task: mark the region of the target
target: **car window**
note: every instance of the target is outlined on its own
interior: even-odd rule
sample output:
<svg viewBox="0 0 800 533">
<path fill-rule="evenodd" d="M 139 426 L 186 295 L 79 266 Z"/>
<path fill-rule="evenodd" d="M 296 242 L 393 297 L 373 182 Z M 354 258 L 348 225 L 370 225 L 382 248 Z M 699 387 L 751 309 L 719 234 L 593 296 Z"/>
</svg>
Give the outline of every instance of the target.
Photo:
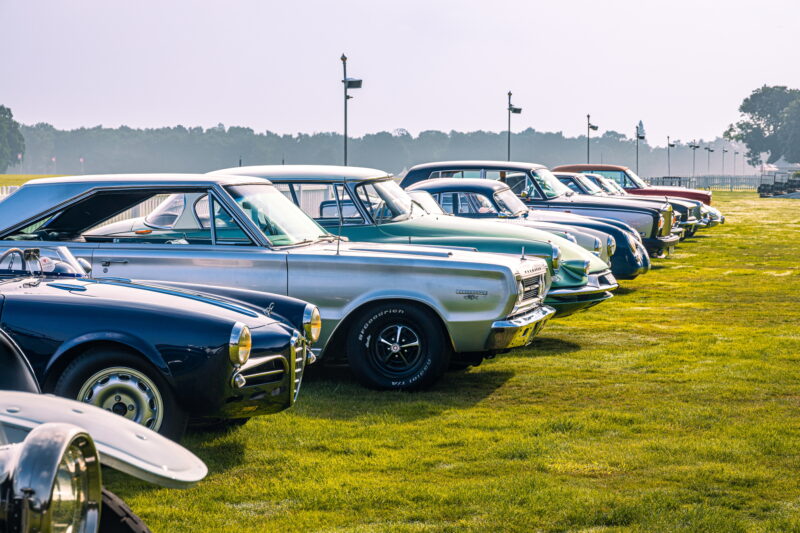
<svg viewBox="0 0 800 533">
<path fill-rule="evenodd" d="M 458 214 L 483 215 L 496 215 L 497 211 L 494 206 L 492 201 L 482 194 L 470 192 L 462 192 L 457 195 L 458 201 Z"/>
<path fill-rule="evenodd" d="M 214 215 L 214 228 L 216 232 L 216 244 L 221 245 L 250 245 L 254 244 L 231 214 L 217 201 L 212 200 Z M 199 226 L 202 230 L 210 232 L 209 200 L 209 196 L 206 194 L 196 200 L 193 204 L 194 213 Z"/>
<path fill-rule="evenodd" d="M 570 189 L 576 193 L 578 194 L 582 194 L 582 190 L 580 188 L 574 181 L 572 178 L 559 178 L 559 181 L 565 185 Z"/>
<path fill-rule="evenodd" d="M 481 178 L 481 169 L 451 169 L 449 170 L 443 170 L 432 172 L 428 179 L 441 178 Z"/>
<path fill-rule="evenodd" d="M 626 175 L 624 171 L 616 170 L 592 170 L 592 173 L 597 174 L 603 176 L 612 180 L 622 187 L 626 187 Z"/>
<path fill-rule="evenodd" d="M 519 171 L 507 171 L 487 170 L 486 173 L 487 178 L 503 181 L 508 185 L 512 192 L 518 196 L 527 198 L 540 199 L 542 198 L 533 181 L 527 173 Z"/>
<path fill-rule="evenodd" d="M 348 192 L 342 184 L 292 184 L 291 186 L 302 210 L 324 227 L 338 226 L 340 222 L 340 210 L 341 212 L 341 223 L 345 225 L 355 225 L 364 224 L 364 219 L 357 208 Z"/>
</svg>

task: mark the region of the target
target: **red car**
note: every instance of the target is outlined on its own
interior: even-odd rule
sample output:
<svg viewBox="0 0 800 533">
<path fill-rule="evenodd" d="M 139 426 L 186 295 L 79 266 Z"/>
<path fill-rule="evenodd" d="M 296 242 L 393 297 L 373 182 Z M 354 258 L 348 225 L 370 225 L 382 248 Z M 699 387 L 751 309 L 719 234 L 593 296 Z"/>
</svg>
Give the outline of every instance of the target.
<svg viewBox="0 0 800 533">
<path fill-rule="evenodd" d="M 656 196 L 668 196 L 686 198 L 700 201 L 707 205 L 711 205 L 712 193 L 708 191 L 681 187 L 661 186 L 653 186 L 646 183 L 630 169 L 624 166 L 604 164 L 571 164 L 554 167 L 551 171 L 574 172 L 589 172 L 597 174 L 613 179 L 628 192 L 635 195 Z"/>
</svg>

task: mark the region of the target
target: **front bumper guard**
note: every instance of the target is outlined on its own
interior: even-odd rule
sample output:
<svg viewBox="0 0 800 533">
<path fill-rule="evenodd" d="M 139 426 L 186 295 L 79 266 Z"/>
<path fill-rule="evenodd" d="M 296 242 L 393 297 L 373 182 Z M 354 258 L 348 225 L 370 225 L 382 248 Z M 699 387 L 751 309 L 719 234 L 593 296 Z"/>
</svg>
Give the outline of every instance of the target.
<svg viewBox="0 0 800 533">
<path fill-rule="evenodd" d="M 486 349 L 492 351 L 509 349 L 528 345 L 536 334 L 538 334 L 547 322 L 557 311 L 551 307 L 543 305 L 521 315 L 494 322 L 492 326 L 492 330 L 487 341 Z"/>
</svg>

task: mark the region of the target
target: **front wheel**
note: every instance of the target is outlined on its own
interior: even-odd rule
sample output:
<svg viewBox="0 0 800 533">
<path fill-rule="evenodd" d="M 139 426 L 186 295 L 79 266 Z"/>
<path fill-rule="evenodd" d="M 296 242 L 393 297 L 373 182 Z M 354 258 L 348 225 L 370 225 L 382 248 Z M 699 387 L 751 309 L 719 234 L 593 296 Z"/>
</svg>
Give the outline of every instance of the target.
<svg viewBox="0 0 800 533">
<path fill-rule="evenodd" d="M 176 441 L 181 438 L 186 428 L 187 416 L 178 404 L 168 383 L 141 358 L 127 351 L 112 349 L 90 349 L 69 364 L 57 381 L 53 392 L 57 395 L 91 404 L 129 419 Z"/>
<path fill-rule="evenodd" d="M 354 320 L 347 342 L 347 357 L 351 369 L 360 382 L 370 388 L 399 390 L 420 389 L 429 387 L 442 376 L 448 367 L 451 353 L 449 342 L 437 316 L 430 311 L 413 305 L 399 303 L 375 305 L 362 313 Z"/>
<path fill-rule="evenodd" d="M 115 494 L 103 487 L 102 494 L 102 502 L 101 517 L 99 531 L 102 533 L 151 533 L 151 531 L 147 526 L 130 508 L 124 501 Z"/>
</svg>

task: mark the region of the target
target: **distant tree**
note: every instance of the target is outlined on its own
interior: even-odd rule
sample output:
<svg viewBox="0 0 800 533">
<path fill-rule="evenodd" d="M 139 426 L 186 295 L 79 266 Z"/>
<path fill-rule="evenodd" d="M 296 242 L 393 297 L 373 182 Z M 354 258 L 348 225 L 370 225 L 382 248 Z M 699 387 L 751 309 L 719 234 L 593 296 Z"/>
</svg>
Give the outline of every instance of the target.
<svg viewBox="0 0 800 533">
<path fill-rule="evenodd" d="M 25 142 L 18 123 L 13 118 L 13 114 L 9 108 L 0 105 L 0 173 L 4 173 L 8 167 L 18 162 L 18 154 L 25 154 Z"/>
<path fill-rule="evenodd" d="M 765 86 L 753 91 L 742 103 L 739 109 L 744 118 L 735 124 L 731 125 L 725 133 L 726 138 L 743 142 L 747 147 L 747 161 L 753 165 L 759 165 L 763 153 L 768 154 L 767 163 L 774 163 L 783 157 L 790 162 L 800 162 L 800 148 L 796 145 L 800 137 L 800 90 L 789 89 L 785 86 Z"/>
</svg>

